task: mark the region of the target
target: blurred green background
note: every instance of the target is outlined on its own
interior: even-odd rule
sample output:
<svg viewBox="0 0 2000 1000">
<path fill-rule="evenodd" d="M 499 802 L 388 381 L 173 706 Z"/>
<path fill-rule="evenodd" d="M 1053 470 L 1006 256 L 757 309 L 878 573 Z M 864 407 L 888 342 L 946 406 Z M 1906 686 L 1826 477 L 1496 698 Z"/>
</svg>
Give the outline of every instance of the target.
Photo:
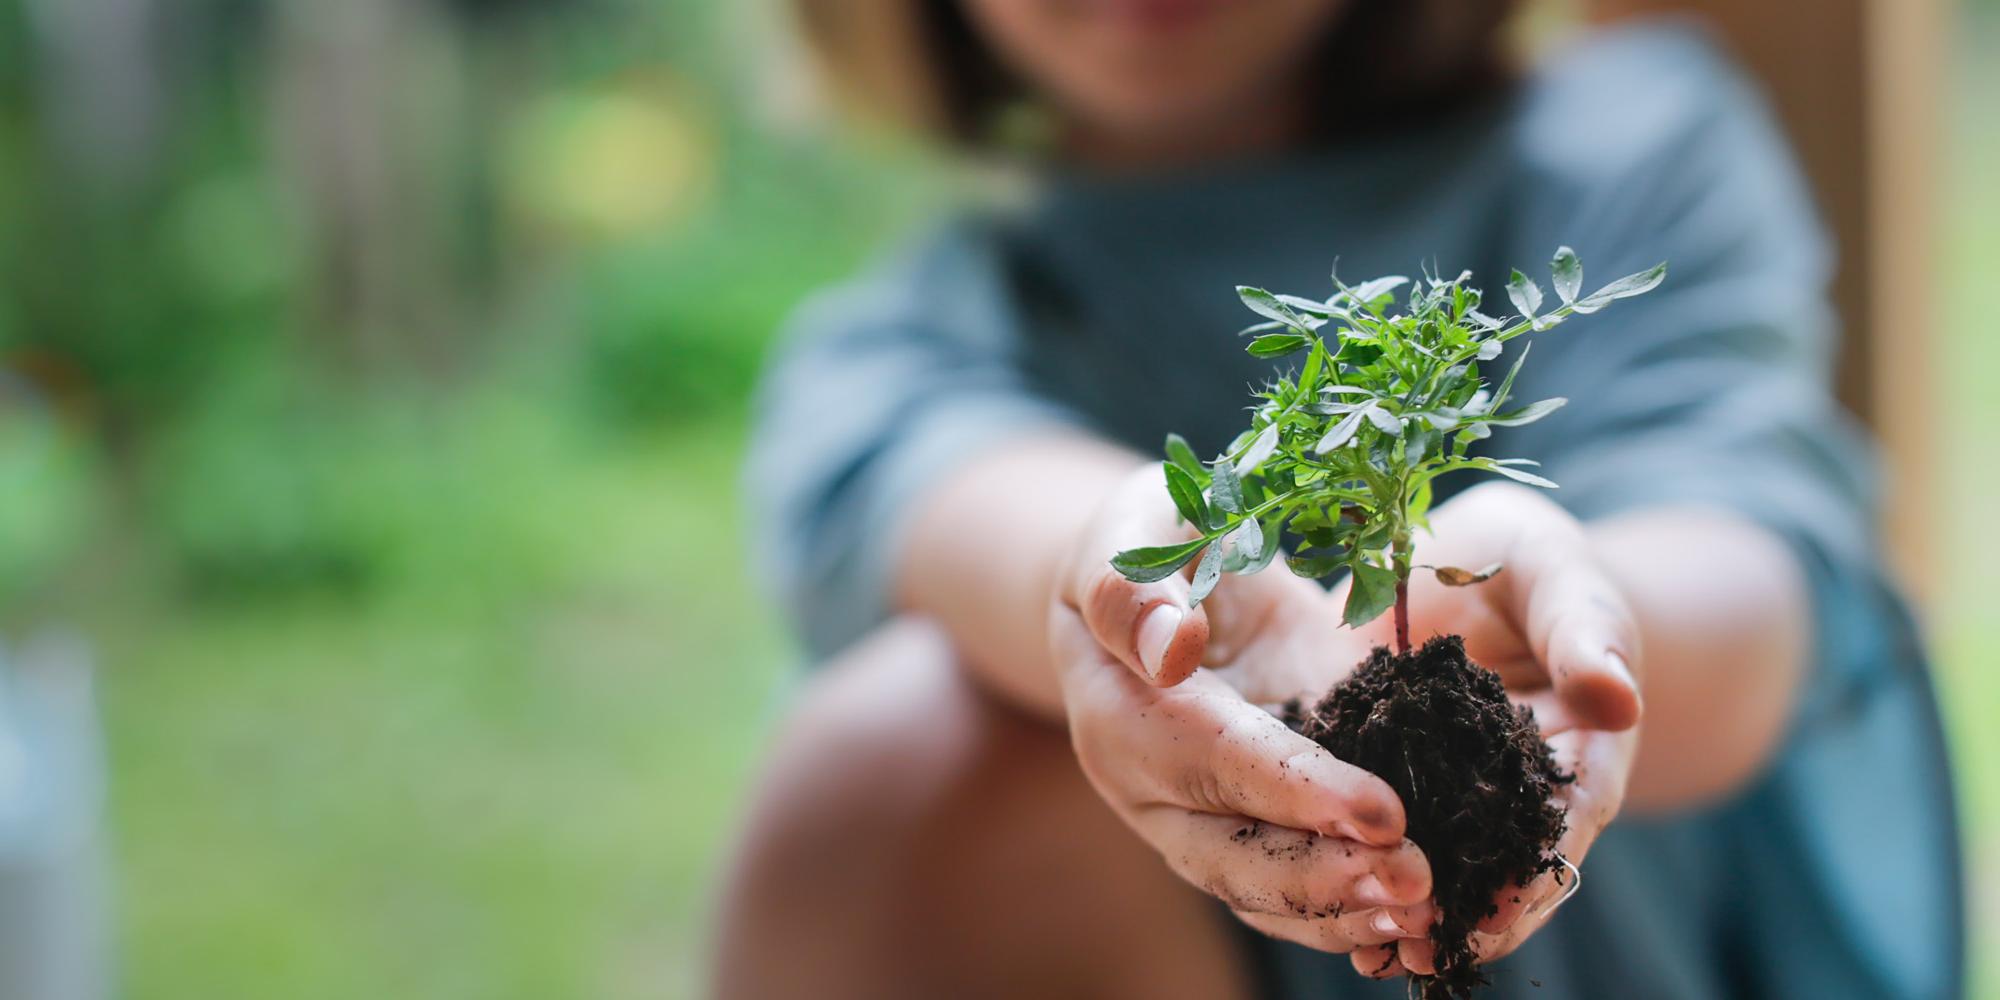
<svg viewBox="0 0 2000 1000">
<path fill-rule="evenodd" d="M 807 291 L 843 274 L 946 198 L 951 183 L 912 149 L 834 141 L 804 102 L 803 68 L 774 38 L 767 5 L 683 0 L 341 0 L 0 0 L 0 636 L 83 635 L 96 657 L 109 769 L 119 975 L 129 997 L 654 998 L 696 994 L 705 892 L 788 664 L 788 643 L 747 580 L 736 481 L 747 391 L 774 323 Z M 2000 476 L 1991 456 L 1990 294 L 2000 255 L 2000 3 L 1963 8 L 1948 118 L 1937 376 L 1945 480 L 1931 486 L 1948 570 L 1930 610 L 1979 863 L 1975 913 L 1993 943 L 2000 892 L 2000 681 L 1984 583 L 2000 543 L 1987 521 Z"/>
</svg>

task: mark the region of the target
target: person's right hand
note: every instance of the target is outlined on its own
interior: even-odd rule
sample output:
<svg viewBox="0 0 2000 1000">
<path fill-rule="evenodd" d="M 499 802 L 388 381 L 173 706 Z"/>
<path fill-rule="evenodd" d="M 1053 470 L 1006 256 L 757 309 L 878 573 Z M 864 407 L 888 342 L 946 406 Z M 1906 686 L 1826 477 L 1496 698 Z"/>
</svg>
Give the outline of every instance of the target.
<svg viewBox="0 0 2000 1000">
<path fill-rule="evenodd" d="M 1149 464 L 1111 493 L 1085 531 L 1056 587 L 1049 630 L 1073 742 L 1083 771 L 1099 794 L 1184 879 L 1224 902 L 1246 923 L 1273 936 L 1337 954 L 1427 934 L 1434 915 L 1429 868 L 1420 851 L 1404 837 L 1404 808 L 1389 785 L 1288 729 L 1268 708 L 1296 695 L 1314 699 L 1362 659 L 1367 650 L 1328 613 L 1324 590 L 1279 568 L 1248 577 L 1229 576 L 1200 608 L 1189 608 L 1190 582 L 1184 573 L 1143 585 L 1123 578 L 1108 563 L 1117 550 L 1193 537 L 1165 497 L 1157 464 Z"/>
</svg>

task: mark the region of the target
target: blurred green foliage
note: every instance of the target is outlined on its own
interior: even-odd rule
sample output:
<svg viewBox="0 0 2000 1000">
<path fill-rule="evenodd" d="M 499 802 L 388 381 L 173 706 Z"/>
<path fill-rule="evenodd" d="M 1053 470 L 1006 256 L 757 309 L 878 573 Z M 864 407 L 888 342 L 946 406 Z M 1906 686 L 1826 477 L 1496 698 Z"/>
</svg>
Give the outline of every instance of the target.
<svg viewBox="0 0 2000 1000">
<path fill-rule="evenodd" d="M 87 450 L 52 419 L 42 414 L 0 413 L 0 498 L 0 564 L 0 609 L 12 608 L 51 575 L 78 543 L 90 516 L 92 480 Z M 13 616 L 0 614 L 0 624 Z"/>
<path fill-rule="evenodd" d="M 154 63 L 126 81 L 135 94 L 164 78 L 173 97 L 90 127 L 57 117 L 93 95 L 76 76 L 108 68 L 67 49 L 62 19 L 17 1 L 1 3 L 0 95 L 0 200 L 23 208 L 0 226 L 0 361 L 112 460 L 105 486 L 123 492 L 142 541 L 191 594 L 241 598 L 317 588 L 349 593 L 380 584 L 406 549 L 483 485 L 436 482 L 437 422 L 479 394 L 535 401 L 540 419 L 632 433 L 733 414 L 748 391 L 770 331 L 805 290 L 833 279 L 935 197 L 938 179 L 910 154 L 858 155 L 800 128 L 771 128 L 769 82 L 736 58 L 762 28 L 748 13 L 712 3 L 461 3 L 440 8 L 364 0 L 343 16 L 306 5 L 197 0 L 156 16 L 145 41 Z M 118 148 L 135 162 L 110 168 L 90 156 Z"/>
<path fill-rule="evenodd" d="M 111 766 L 121 975 L 131 997 L 680 997 L 694 994 L 700 901 L 788 648 L 737 559 L 734 487 L 744 399 L 774 327 L 807 290 L 835 279 L 937 201 L 946 182 L 911 150 L 836 145 L 785 105 L 752 10 L 709 2 L 142 0 L 138 49 L 82 14 L 111 6 L 0 0 L 0 418 L 0 636 L 79 626 L 98 651 Z"/>
</svg>

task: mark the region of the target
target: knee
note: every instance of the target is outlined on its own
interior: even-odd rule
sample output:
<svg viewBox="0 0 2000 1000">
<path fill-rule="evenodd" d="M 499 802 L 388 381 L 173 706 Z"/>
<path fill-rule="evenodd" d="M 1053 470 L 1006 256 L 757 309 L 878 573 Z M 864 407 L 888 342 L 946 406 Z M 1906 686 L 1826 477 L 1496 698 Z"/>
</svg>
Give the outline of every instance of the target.
<svg viewBox="0 0 2000 1000">
<path fill-rule="evenodd" d="M 810 680 L 776 728 L 752 813 L 751 838 L 772 840 L 775 848 L 800 837 L 818 861 L 836 846 L 865 854 L 916 829 L 973 771 L 990 766 L 1013 731 L 1039 728 L 990 702 L 966 680 L 943 633 L 929 623 L 905 619 L 890 624 L 823 667 Z"/>
<path fill-rule="evenodd" d="M 844 989 L 879 997 L 884 975 L 909 959 L 910 942 L 921 936 L 924 907 L 913 902 L 936 891 L 933 847 L 966 825 L 967 788 L 1011 754 L 997 750 L 1009 727 L 1037 728 L 1025 720 L 1008 719 L 973 690 L 955 665 L 949 644 L 934 627 L 906 620 L 886 627 L 824 668 L 814 677 L 778 725 L 724 888 L 717 970 L 719 996 L 832 996 Z M 1059 734 L 1046 739 L 1060 751 Z"/>
<path fill-rule="evenodd" d="M 896 998 L 1049 995 L 1242 995 L 1226 940 L 1220 940 L 1211 908 L 1172 876 L 1089 789 L 1062 730 L 1008 710 L 970 685 L 942 634 L 927 624 L 902 622 L 888 627 L 822 670 L 781 724 L 725 886 L 716 975 L 718 997 Z M 1160 955 L 1160 940 L 1177 941 L 1171 957 Z M 1129 916 L 1148 914 L 1141 932 Z"/>
</svg>

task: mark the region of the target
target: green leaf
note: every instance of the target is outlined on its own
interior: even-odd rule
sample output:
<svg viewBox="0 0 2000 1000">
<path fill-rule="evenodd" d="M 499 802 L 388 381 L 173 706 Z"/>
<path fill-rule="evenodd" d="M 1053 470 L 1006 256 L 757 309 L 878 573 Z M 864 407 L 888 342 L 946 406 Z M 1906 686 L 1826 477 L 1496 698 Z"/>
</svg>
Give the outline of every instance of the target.
<svg viewBox="0 0 2000 1000">
<path fill-rule="evenodd" d="M 1575 303 L 1581 286 L 1582 270 L 1580 260 L 1572 249 L 1565 245 L 1557 250 L 1551 263 L 1552 278 L 1556 291 L 1565 304 Z"/>
<path fill-rule="evenodd" d="M 1532 342 L 1524 342 L 1521 352 L 1493 396 L 1490 406 L 1496 408 L 1503 404 L 1508 398 L 1515 380 L 1532 346 Z"/>
<path fill-rule="evenodd" d="M 1354 547 L 1366 552 L 1376 552 L 1387 548 L 1391 541 L 1391 526 L 1385 518 L 1377 518 L 1363 525 L 1361 536 L 1353 542 Z"/>
<path fill-rule="evenodd" d="M 1225 545 L 1219 544 L 1210 545 L 1197 566 L 1191 585 L 1190 606 L 1198 606 L 1213 590 L 1221 576 Z"/>
<path fill-rule="evenodd" d="M 1494 426 L 1519 426 L 1535 422 L 1566 405 L 1567 399 L 1563 397 L 1556 397 L 1536 402 L 1510 413 L 1489 418 L 1485 422 Z"/>
<path fill-rule="evenodd" d="M 1543 295 L 1538 285 L 1517 269 L 1512 272 L 1507 288 L 1509 298 L 1524 318 L 1533 319 L 1542 302 Z"/>
<path fill-rule="evenodd" d="M 1662 262 L 1650 269 L 1617 279 L 1575 303 L 1574 307 L 1577 312 L 1585 314 L 1593 313 L 1615 300 L 1643 294 L 1655 288 L 1664 281 L 1667 270 L 1667 262 Z"/>
<path fill-rule="evenodd" d="M 1350 555 L 1346 551 L 1326 554 L 1309 554 L 1303 553 L 1290 556 L 1286 559 L 1288 569 L 1296 575 L 1309 579 L 1321 579 L 1332 574 L 1346 565 Z"/>
<path fill-rule="evenodd" d="M 1256 337 L 1247 348 L 1248 354 L 1260 358 L 1275 358 L 1290 354 L 1307 346 L 1313 338 L 1293 333 L 1273 333 Z"/>
<path fill-rule="evenodd" d="M 1316 384 L 1323 370 L 1327 356 L 1324 341 L 1318 338 L 1314 338 L 1311 350 L 1302 370 L 1297 383 L 1300 390 L 1307 393 L 1315 391 Z"/>
<path fill-rule="evenodd" d="M 1432 478 L 1424 478 L 1419 484 L 1408 506 L 1408 517 L 1412 524 L 1428 530 L 1427 514 L 1433 502 Z"/>
<path fill-rule="evenodd" d="M 1305 315 L 1320 317 L 1329 317 L 1333 312 L 1325 303 L 1294 295 L 1278 294 L 1273 297 L 1283 305 Z"/>
<path fill-rule="evenodd" d="M 1254 562 L 1263 556 L 1264 530 L 1255 517 L 1246 517 L 1233 534 L 1236 547 L 1245 554 L 1246 558 Z"/>
<path fill-rule="evenodd" d="M 1551 489 L 1558 488 L 1558 484 L 1540 476 L 1513 467 L 1509 464 L 1488 460 L 1480 463 L 1477 467 L 1499 474 L 1515 481 L 1534 486 Z"/>
<path fill-rule="evenodd" d="M 1279 442 L 1280 426 L 1275 422 L 1265 426 L 1236 461 L 1241 476 L 1255 473 L 1276 451 Z"/>
<path fill-rule="evenodd" d="M 1202 496 L 1201 488 L 1192 475 L 1180 466 L 1170 461 L 1163 464 L 1168 491 L 1181 517 L 1199 530 L 1206 530 L 1209 526 L 1209 513 L 1207 505 Z"/>
<path fill-rule="evenodd" d="M 1391 275 L 1369 280 L 1348 290 L 1349 297 L 1358 304 L 1372 308 L 1374 304 L 1409 282 L 1408 277 Z"/>
<path fill-rule="evenodd" d="M 1383 355 L 1383 349 L 1379 345 L 1355 338 L 1349 337 L 1343 340 L 1335 357 L 1340 364 L 1358 369 L 1372 366 Z"/>
<path fill-rule="evenodd" d="M 1233 514 L 1241 514 L 1244 510 L 1242 485 L 1235 469 L 1229 460 L 1225 458 L 1217 461 L 1213 467 L 1213 476 L 1210 492 L 1210 500 L 1216 507 Z"/>
<path fill-rule="evenodd" d="M 1323 455 L 1342 447 L 1352 441 L 1359 429 L 1366 407 L 1350 412 L 1313 446 L 1314 453 Z"/>
<path fill-rule="evenodd" d="M 1440 441 L 1439 429 L 1428 422 L 1422 422 L 1415 425 L 1405 440 L 1405 462 L 1410 465 L 1415 465 L 1421 462 L 1429 451 L 1435 447 Z"/>
<path fill-rule="evenodd" d="M 1209 543 L 1209 539 L 1201 538 L 1177 544 L 1129 549 L 1115 555 L 1110 564 L 1126 578 L 1135 582 L 1146 583 L 1165 579 L 1186 564 Z"/>
<path fill-rule="evenodd" d="M 1343 612 L 1343 620 L 1349 627 L 1358 627 L 1378 617 L 1395 604 L 1396 574 L 1391 570 L 1364 563 L 1355 563 L 1350 591 Z"/>
<path fill-rule="evenodd" d="M 1187 441 L 1177 433 L 1169 433 L 1166 438 L 1164 450 L 1169 461 L 1185 470 L 1200 484 L 1207 476 L 1201 462 Z"/>
<path fill-rule="evenodd" d="M 1246 514 L 1260 505 L 1267 499 L 1264 480 L 1260 477 L 1239 478 L 1242 490 Z"/>
<path fill-rule="evenodd" d="M 1223 539 L 1227 547 L 1222 568 L 1227 572 L 1241 573 L 1263 558 L 1263 529 L 1254 517 L 1247 517 Z"/>
<path fill-rule="evenodd" d="M 1289 326 L 1301 326 L 1301 318 L 1281 303 L 1275 295 L 1263 289 L 1249 286 L 1238 286 L 1236 290 L 1243 304 L 1259 315 Z"/>
<path fill-rule="evenodd" d="M 1380 405 L 1372 403 L 1359 411 L 1383 433 L 1391 435 L 1399 434 L 1401 430 L 1401 422 L 1396 416 Z"/>
<path fill-rule="evenodd" d="M 1282 530 L 1282 519 L 1278 517 L 1271 517 L 1263 523 L 1257 556 L 1239 572 L 1246 575 L 1257 573 L 1268 567 L 1279 550 L 1280 537 Z"/>
</svg>

